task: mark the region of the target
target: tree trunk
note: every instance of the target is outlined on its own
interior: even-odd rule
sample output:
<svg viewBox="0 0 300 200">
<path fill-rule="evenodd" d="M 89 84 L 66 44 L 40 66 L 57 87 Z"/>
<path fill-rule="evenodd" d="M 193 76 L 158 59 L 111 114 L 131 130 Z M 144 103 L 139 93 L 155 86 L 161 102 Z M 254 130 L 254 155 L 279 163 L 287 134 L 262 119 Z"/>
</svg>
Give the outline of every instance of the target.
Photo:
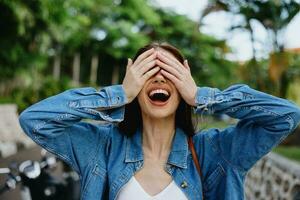
<svg viewBox="0 0 300 200">
<path fill-rule="evenodd" d="M 61 56 L 59 55 L 55 55 L 54 59 L 53 70 L 53 76 L 55 80 L 59 80 L 60 78 L 61 62 Z"/>
<path fill-rule="evenodd" d="M 119 82 L 119 66 L 116 65 L 113 70 L 112 79 L 112 84 L 115 85 L 113 84 L 118 84 Z"/>
<path fill-rule="evenodd" d="M 80 80 L 80 53 L 75 53 L 73 63 L 73 72 L 72 76 L 73 84 L 78 85 Z"/>
<path fill-rule="evenodd" d="M 281 98 L 285 98 L 287 97 L 287 93 L 289 84 L 289 80 L 287 76 L 287 72 L 283 72 L 283 74 L 281 76 L 279 90 L 279 95 Z"/>
<path fill-rule="evenodd" d="M 90 83 L 92 84 L 96 84 L 97 82 L 97 75 L 98 69 L 99 59 L 98 55 L 93 55 L 92 57 L 91 64 L 90 79 Z"/>
<path fill-rule="evenodd" d="M 250 22 L 247 22 L 248 24 L 250 35 L 251 42 L 252 52 L 253 56 L 252 56 L 255 61 L 257 60 L 256 55 L 256 49 L 254 43 L 255 43 L 254 32 L 251 26 Z"/>
</svg>

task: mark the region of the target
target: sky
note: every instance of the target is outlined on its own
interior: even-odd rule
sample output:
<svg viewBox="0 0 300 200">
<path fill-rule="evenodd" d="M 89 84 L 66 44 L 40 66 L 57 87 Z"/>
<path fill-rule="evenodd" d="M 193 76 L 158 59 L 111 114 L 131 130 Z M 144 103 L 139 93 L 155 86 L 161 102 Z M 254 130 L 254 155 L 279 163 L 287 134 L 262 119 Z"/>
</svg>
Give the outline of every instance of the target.
<svg viewBox="0 0 300 200">
<path fill-rule="evenodd" d="M 237 18 L 223 12 L 219 12 L 217 13 L 208 15 L 203 21 L 204 25 L 201 30 L 203 33 L 210 34 L 220 39 L 227 39 L 229 45 L 232 49 L 233 53 L 229 54 L 227 58 L 234 60 L 238 60 L 242 61 L 250 59 L 252 56 L 251 44 L 249 35 L 247 32 L 239 31 L 234 31 L 230 33 L 225 30 L 230 26 L 232 22 L 239 20 L 238 16 Z M 172 10 L 179 14 L 183 14 L 194 20 L 198 20 L 201 12 L 207 4 L 207 0 L 197 0 L 199 1 L 191 0 L 153 0 L 157 6 Z M 300 12 L 288 26 L 285 33 L 284 40 L 287 48 L 300 48 Z M 262 58 L 267 56 L 270 49 L 265 49 L 267 42 L 268 36 L 266 32 L 262 26 L 258 23 L 252 23 L 255 30 L 255 37 L 258 42 L 254 44 L 258 52 L 258 57 Z"/>
</svg>

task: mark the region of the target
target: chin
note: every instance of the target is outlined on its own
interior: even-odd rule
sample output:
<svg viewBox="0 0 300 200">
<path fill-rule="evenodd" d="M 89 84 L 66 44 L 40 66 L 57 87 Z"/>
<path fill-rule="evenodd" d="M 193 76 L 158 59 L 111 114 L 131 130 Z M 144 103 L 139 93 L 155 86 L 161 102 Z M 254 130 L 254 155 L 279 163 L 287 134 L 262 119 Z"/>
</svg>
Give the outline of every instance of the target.
<svg viewBox="0 0 300 200">
<path fill-rule="evenodd" d="M 172 117 L 174 115 L 175 117 L 176 110 L 175 112 L 171 111 L 173 112 L 166 112 L 165 110 L 161 109 L 162 110 L 154 109 L 149 112 L 143 112 L 147 115 L 152 118 L 160 119 Z"/>
<path fill-rule="evenodd" d="M 176 115 L 176 111 L 179 105 L 179 101 L 177 104 L 177 101 L 173 99 L 169 99 L 169 101 L 164 105 L 157 105 L 152 103 L 149 99 L 145 99 L 141 105 L 140 103 L 141 112 L 147 116 L 154 118 L 160 119 L 173 117 Z"/>
</svg>

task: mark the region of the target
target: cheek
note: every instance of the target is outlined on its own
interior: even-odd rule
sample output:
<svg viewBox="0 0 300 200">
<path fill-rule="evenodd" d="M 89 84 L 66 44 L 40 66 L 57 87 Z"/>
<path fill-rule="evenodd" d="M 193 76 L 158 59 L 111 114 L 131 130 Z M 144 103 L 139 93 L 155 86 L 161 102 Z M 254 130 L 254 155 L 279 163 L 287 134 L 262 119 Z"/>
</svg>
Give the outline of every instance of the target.
<svg viewBox="0 0 300 200">
<path fill-rule="evenodd" d="M 146 97 L 146 91 L 145 93 L 146 89 L 144 86 L 140 91 L 138 95 L 137 94 L 137 98 L 139 102 L 143 100 L 141 99 L 145 99 Z"/>
<path fill-rule="evenodd" d="M 180 103 L 181 99 L 182 98 L 178 95 L 176 99 L 175 105 L 176 104 L 175 106 L 176 108 L 177 109 Z"/>
<path fill-rule="evenodd" d="M 143 101 L 143 98 L 141 94 L 141 92 L 137 97 L 137 99 L 140 106 Z"/>
<path fill-rule="evenodd" d="M 178 93 L 177 89 L 175 93 L 174 91 L 174 95 L 173 93 L 175 100 L 176 98 L 176 103 L 180 104 L 179 103 L 181 99 L 181 95 Z"/>
<path fill-rule="evenodd" d="M 138 95 L 137 97 L 138 103 L 139 104 L 141 109 L 143 110 L 145 108 L 145 104 L 147 96 L 145 95 L 143 91 L 141 91 Z"/>
</svg>

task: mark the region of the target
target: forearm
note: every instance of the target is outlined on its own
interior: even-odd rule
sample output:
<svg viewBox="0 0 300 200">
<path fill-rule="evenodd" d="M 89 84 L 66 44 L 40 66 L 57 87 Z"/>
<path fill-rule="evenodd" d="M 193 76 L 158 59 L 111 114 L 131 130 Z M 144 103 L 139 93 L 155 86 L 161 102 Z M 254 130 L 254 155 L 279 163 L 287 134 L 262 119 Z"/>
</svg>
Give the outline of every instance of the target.
<svg viewBox="0 0 300 200">
<path fill-rule="evenodd" d="M 29 133 L 34 132 L 39 132 L 39 130 L 47 126 L 49 128 L 56 131 L 51 131 L 57 133 L 62 131 L 66 128 L 79 121 L 82 119 L 86 119 L 103 120 L 111 122 L 118 122 L 123 120 L 124 110 L 124 106 L 126 103 L 126 98 L 122 86 L 117 85 L 115 86 L 106 87 L 98 91 L 93 88 L 88 88 L 72 89 L 48 98 L 37 103 L 26 109 L 20 116 L 20 123 L 25 132 Z"/>
<path fill-rule="evenodd" d="M 266 94 L 252 89 L 245 85 L 234 85 L 223 91 L 213 88 L 203 87 L 205 88 L 198 88 L 196 99 L 196 112 L 200 114 L 204 113 L 209 114 L 226 114 L 234 118 L 242 120 L 250 121 L 264 127 L 270 128 L 275 127 L 274 124 L 281 124 L 288 132 L 294 129 L 299 124 L 300 118 L 300 109 L 294 104 L 289 101 Z"/>
</svg>

